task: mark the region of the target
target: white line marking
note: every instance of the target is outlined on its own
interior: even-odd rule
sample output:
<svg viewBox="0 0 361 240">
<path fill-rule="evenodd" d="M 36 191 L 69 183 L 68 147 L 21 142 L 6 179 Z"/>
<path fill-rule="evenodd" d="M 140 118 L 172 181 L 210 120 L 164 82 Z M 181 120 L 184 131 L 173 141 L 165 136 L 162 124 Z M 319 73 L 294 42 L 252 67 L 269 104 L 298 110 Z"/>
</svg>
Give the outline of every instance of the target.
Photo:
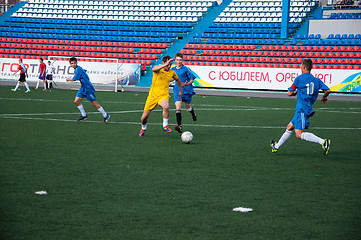
<svg viewBox="0 0 361 240">
<path fill-rule="evenodd" d="M 283 126 L 267 126 L 245 125 L 211 125 L 197 124 L 189 125 L 189 126 L 196 127 L 202 127 L 223 128 L 243 128 L 262 129 L 283 129 L 287 127 Z M 30 117 L 4 116 L 0 116 L 1 118 L 12 119 L 34 120 L 52 121 L 67 122 L 78 122 L 75 120 L 65 119 L 43 118 Z M 361 126 L 360 128 L 349 128 L 341 127 L 337 128 L 325 127 L 312 127 L 312 129 L 327 130 L 361 130 Z M 106 124 L 121 124 L 136 125 L 140 125 L 140 122 L 115 122 L 111 121 L 113 122 L 109 122 Z M 98 123 L 96 124 L 103 123 L 100 121 L 96 121 L 86 120 L 82 122 L 89 123 Z M 162 125 L 162 123 L 147 123 L 150 125 Z M 169 125 L 173 125 L 175 124 L 171 124 Z"/>
<path fill-rule="evenodd" d="M 66 100 L 47 99 L 29 98 L 0 98 L 0 100 L 4 100 L 23 101 L 31 101 L 48 102 L 73 102 L 73 100 L 72 99 Z M 102 101 L 102 103 L 106 103 L 123 104 L 140 104 L 144 105 L 145 104 L 145 100 L 144 102 L 130 102 L 112 101 Z"/>
<path fill-rule="evenodd" d="M 0 117 L 5 116 L 39 116 L 56 115 L 79 115 L 79 112 L 74 112 L 70 113 L 27 113 L 21 114 L 15 113 L 17 114 L 0 114 Z M 142 110 L 130 110 L 128 111 L 119 111 L 107 112 L 110 114 L 115 114 L 132 113 L 141 113 L 144 111 Z M 87 112 L 88 115 L 93 114 L 99 114 L 99 112 Z M 156 111 L 162 111 L 160 110 L 153 110 Z"/>
<path fill-rule="evenodd" d="M 266 110 L 264 111 L 271 110 L 283 110 L 287 111 L 290 110 L 294 111 L 294 108 L 282 108 L 278 107 L 272 108 L 262 107 L 246 106 L 236 105 L 238 106 L 225 105 L 221 105 L 201 104 L 194 104 L 194 106 L 213 107 L 220 107 L 235 108 L 233 109 L 221 109 L 224 110 L 232 110 L 236 109 L 245 110 Z M 43 99 L 21 98 L 0 98 L 0 100 L 26 101 L 55 102 L 72 102 L 72 100 L 65 100 Z M 315 108 L 316 111 L 324 111 L 338 113 L 353 113 L 360 114 L 361 112 L 348 112 L 338 111 L 339 110 L 359 110 L 361 111 L 361 108 L 327 108 L 323 107 L 321 108 Z M 142 102 L 132 102 L 112 101 L 101 101 L 105 103 L 124 104 L 139 104 L 144 105 L 146 101 Z M 209 110 L 207 109 L 203 109 L 197 108 L 197 110 Z M 216 109 L 210 109 L 213 110 L 218 110 Z M 332 110 L 335 109 L 337 110 Z"/>
</svg>

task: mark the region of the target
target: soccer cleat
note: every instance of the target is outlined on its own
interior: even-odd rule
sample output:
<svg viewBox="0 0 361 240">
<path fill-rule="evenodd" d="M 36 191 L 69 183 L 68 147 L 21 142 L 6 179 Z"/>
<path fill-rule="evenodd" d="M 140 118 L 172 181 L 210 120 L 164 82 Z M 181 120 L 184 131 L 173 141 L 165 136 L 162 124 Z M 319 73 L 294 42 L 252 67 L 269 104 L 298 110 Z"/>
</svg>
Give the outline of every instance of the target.
<svg viewBox="0 0 361 240">
<path fill-rule="evenodd" d="M 276 142 L 273 140 L 272 139 L 270 143 L 272 150 L 272 152 L 275 153 L 278 151 L 278 147 L 277 149 L 275 146 L 277 142 Z"/>
<path fill-rule="evenodd" d="M 16 90 L 15 89 L 11 89 L 11 91 L 16 92 Z"/>
<path fill-rule="evenodd" d="M 34 90 L 38 90 L 38 88 L 33 87 Z"/>
<path fill-rule="evenodd" d="M 84 120 L 88 118 L 87 115 L 86 116 L 82 116 L 77 119 L 77 121 L 79 121 Z"/>
<path fill-rule="evenodd" d="M 107 123 L 110 118 L 110 115 L 108 113 L 106 117 L 104 117 L 104 123 Z"/>
<path fill-rule="evenodd" d="M 144 137 L 145 131 L 146 130 L 142 129 L 141 130 L 139 134 L 139 137 Z"/>
<path fill-rule="evenodd" d="M 47 89 L 43 89 L 43 91 L 47 91 Z"/>
<path fill-rule="evenodd" d="M 176 125 L 175 128 L 175 130 L 179 132 L 180 133 L 182 133 L 183 132 L 181 124 L 180 126 Z"/>
<path fill-rule="evenodd" d="M 31 90 L 26 90 L 25 93 L 29 93 L 30 91 Z"/>
<path fill-rule="evenodd" d="M 171 133 L 173 131 L 167 126 L 166 126 L 162 129 L 168 133 Z"/>
<path fill-rule="evenodd" d="M 197 120 L 197 115 L 194 113 L 192 116 L 192 120 L 195 121 Z"/>
<path fill-rule="evenodd" d="M 322 145 L 322 147 L 324 150 L 324 155 L 326 156 L 328 154 L 330 147 L 330 141 L 331 143 L 330 139 L 325 139 L 325 141 Z"/>
</svg>

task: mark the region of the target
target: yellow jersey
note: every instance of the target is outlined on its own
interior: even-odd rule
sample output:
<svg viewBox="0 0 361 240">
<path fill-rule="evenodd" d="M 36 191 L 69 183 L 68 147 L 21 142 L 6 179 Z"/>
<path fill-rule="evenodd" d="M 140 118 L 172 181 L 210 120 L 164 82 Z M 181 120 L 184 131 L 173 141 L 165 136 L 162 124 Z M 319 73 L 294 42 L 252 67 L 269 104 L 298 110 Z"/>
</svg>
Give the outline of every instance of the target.
<svg viewBox="0 0 361 240">
<path fill-rule="evenodd" d="M 172 80 L 172 79 L 176 80 L 180 80 L 179 79 L 177 75 L 173 70 L 166 71 L 163 69 L 158 70 L 160 71 L 154 72 L 153 73 L 152 84 L 149 93 L 149 95 L 161 96 L 162 95 L 169 95 L 169 84 Z"/>
</svg>

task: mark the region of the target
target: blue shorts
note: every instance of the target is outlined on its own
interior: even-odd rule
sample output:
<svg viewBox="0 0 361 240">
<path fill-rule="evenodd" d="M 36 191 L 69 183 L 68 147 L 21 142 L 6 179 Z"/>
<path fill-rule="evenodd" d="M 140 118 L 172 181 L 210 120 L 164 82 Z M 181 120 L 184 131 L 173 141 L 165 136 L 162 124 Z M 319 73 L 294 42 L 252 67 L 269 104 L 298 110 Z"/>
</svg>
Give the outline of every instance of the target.
<svg viewBox="0 0 361 240">
<path fill-rule="evenodd" d="M 47 80 L 52 80 L 52 75 L 51 74 L 47 74 L 46 77 Z"/>
<path fill-rule="evenodd" d="M 77 92 L 76 97 L 80 97 L 82 98 L 86 97 L 89 102 L 92 102 L 96 100 L 95 92 L 86 92 L 78 91 L 78 94 Z"/>
<path fill-rule="evenodd" d="M 39 75 L 39 79 L 41 80 L 45 80 L 45 75 Z"/>
<path fill-rule="evenodd" d="M 192 99 L 192 95 L 188 94 L 182 95 L 182 97 L 180 100 L 179 96 L 179 92 L 175 92 L 174 95 L 174 102 L 180 101 L 184 102 L 188 104 L 191 104 Z"/>
<path fill-rule="evenodd" d="M 295 115 L 293 119 L 291 121 L 292 124 L 294 125 L 295 129 L 301 129 L 299 130 L 308 129 L 310 123 L 309 122 L 308 116 L 304 113 L 300 112 L 301 113 L 295 113 Z"/>
</svg>

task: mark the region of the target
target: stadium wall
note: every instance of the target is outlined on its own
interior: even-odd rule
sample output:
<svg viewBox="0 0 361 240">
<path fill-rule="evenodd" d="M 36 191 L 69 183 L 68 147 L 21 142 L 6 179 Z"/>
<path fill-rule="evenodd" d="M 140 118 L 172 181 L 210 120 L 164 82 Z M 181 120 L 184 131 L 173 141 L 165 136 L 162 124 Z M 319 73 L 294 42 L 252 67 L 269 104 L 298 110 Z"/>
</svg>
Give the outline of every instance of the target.
<svg viewBox="0 0 361 240">
<path fill-rule="evenodd" d="M 332 13 L 337 13 L 335 14 L 340 13 L 361 13 L 361 9 L 338 9 L 326 10 L 327 9 L 323 10 L 323 16 L 321 17 L 326 18 L 327 18 L 331 16 Z"/>
<path fill-rule="evenodd" d="M 77 64 L 86 70 L 93 84 L 113 86 L 116 88 L 118 84 L 121 85 L 137 85 L 140 79 L 140 64 L 135 64 L 119 63 L 116 59 L 106 62 L 96 62 L 94 58 L 93 61 L 79 61 Z M 54 82 L 59 83 L 67 83 L 65 78 L 71 78 L 74 74 L 74 69 L 70 66 L 68 61 L 58 60 L 54 57 L 44 60 L 45 64 L 50 59 L 55 69 L 55 73 L 53 75 Z M 0 79 L 13 80 L 15 83 L 19 78 L 19 73 L 14 75 L 18 68 L 18 59 L 0 58 Z M 25 59 L 24 63 L 28 70 L 28 74 L 27 81 L 38 81 L 40 70 L 40 64 L 38 59 Z"/>
<path fill-rule="evenodd" d="M 321 34 L 321 38 L 327 38 L 329 34 L 357 34 L 361 33 L 361 19 L 319 19 L 315 20 L 309 20 L 309 34 Z"/>
<path fill-rule="evenodd" d="M 274 68 L 221 67 L 193 66 L 189 66 L 196 78 L 194 83 L 195 87 L 210 88 L 238 89 L 261 90 L 286 90 L 300 73 L 300 69 Z M 111 63 L 107 62 L 79 62 L 79 65 L 88 71 L 91 81 L 96 84 L 117 86 L 118 84 L 123 85 L 131 85 L 136 86 L 140 78 L 139 65 L 135 64 L 125 64 L 119 65 L 115 62 Z M 319 69 L 313 69 L 312 73 L 323 81 L 335 92 L 344 92 L 361 93 L 361 70 Z M 0 58 L 0 79 L 4 79 L 16 81 L 19 77 L 14 75 L 18 68 L 18 64 L 15 59 Z M 72 69 L 67 61 L 57 61 L 53 63 L 55 68 L 54 81 L 60 83 L 66 83 L 66 78 L 71 78 L 74 73 L 74 69 Z M 38 60 L 32 59 L 24 61 L 24 63 L 28 69 L 28 81 L 37 81 L 39 76 L 40 69 Z M 117 83 L 114 79 L 118 79 Z"/>
<path fill-rule="evenodd" d="M 221 67 L 189 66 L 196 77 L 194 85 L 200 87 L 226 88 L 239 89 L 266 90 L 285 90 L 292 85 L 293 82 L 296 77 L 301 74 L 300 69 L 267 68 L 254 68 L 232 67 Z M 320 78 L 332 91 L 339 92 L 345 92 L 361 93 L 361 71 L 359 70 L 319 69 L 313 69 L 312 74 L 316 77 Z"/>
</svg>

